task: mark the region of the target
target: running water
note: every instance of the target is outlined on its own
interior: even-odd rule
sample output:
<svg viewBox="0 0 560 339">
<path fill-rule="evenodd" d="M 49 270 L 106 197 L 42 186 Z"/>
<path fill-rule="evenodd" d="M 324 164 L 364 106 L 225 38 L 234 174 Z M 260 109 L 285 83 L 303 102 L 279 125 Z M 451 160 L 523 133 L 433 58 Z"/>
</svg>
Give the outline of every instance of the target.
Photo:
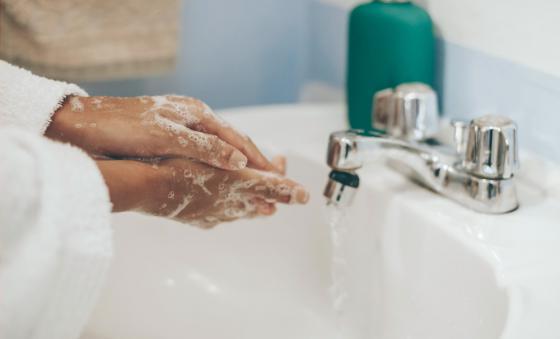
<svg viewBox="0 0 560 339">
<path fill-rule="evenodd" d="M 346 208 L 332 205 L 326 206 L 326 216 L 330 229 L 332 248 L 331 275 L 331 281 L 330 293 L 332 305 L 336 319 L 337 337 L 340 339 L 345 339 L 343 335 L 344 329 L 343 319 L 346 303 L 348 296 L 348 291 L 346 283 L 346 279 L 348 266 L 344 249 L 345 244 L 348 231 L 345 221 L 345 216 Z"/>
</svg>

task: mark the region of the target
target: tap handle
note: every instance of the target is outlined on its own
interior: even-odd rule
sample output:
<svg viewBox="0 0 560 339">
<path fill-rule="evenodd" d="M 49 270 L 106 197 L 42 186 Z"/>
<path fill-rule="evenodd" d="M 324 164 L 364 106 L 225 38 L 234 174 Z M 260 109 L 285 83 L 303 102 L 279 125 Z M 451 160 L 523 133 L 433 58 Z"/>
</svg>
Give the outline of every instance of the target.
<svg viewBox="0 0 560 339">
<path fill-rule="evenodd" d="M 384 131 L 391 136 L 411 141 L 420 141 L 434 136 L 437 132 L 439 127 L 439 118 L 437 96 L 434 90 L 429 86 L 422 83 L 406 83 L 398 86 L 394 89 L 387 89 L 377 92 L 374 97 L 373 128 Z"/>
<path fill-rule="evenodd" d="M 385 132 L 389 134 L 390 127 L 393 122 L 392 117 L 394 114 L 394 91 L 391 87 L 383 90 L 376 92 L 373 99 L 374 100 L 373 105 L 372 127 L 377 130 Z"/>
<path fill-rule="evenodd" d="M 517 140 L 517 126 L 512 120 L 507 117 L 488 115 L 472 120 L 469 126 L 464 164 L 467 171 L 474 175 L 485 178 L 492 179 L 505 179 L 513 177 L 519 168 L 519 164 Z"/>
<path fill-rule="evenodd" d="M 464 161 L 467 144 L 468 141 L 469 123 L 468 121 L 458 120 L 452 120 L 451 123 L 453 143 L 456 153 L 460 157 L 461 161 Z"/>
</svg>

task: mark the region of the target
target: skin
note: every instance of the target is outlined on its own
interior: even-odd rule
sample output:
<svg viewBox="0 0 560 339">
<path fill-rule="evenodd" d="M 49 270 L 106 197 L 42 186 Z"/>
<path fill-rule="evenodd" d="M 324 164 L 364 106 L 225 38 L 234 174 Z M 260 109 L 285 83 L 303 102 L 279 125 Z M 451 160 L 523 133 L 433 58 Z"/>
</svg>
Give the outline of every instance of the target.
<svg viewBox="0 0 560 339">
<path fill-rule="evenodd" d="M 114 212 L 133 210 L 170 218 L 204 228 L 210 228 L 220 223 L 246 218 L 271 215 L 276 211 L 276 204 L 305 204 L 309 198 L 307 191 L 299 184 L 284 177 L 286 162 L 284 157 L 278 157 L 270 161 L 265 157 L 248 137 L 239 132 L 215 115 L 206 104 L 194 98 L 175 96 L 154 97 L 68 97 L 55 115 L 45 134 L 49 138 L 78 146 L 94 157 L 108 187 Z"/>
<path fill-rule="evenodd" d="M 191 158 L 218 168 L 236 170 L 248 167 L 269 171 L 276 171 L 275 166 L 265 157 L 248 137 L 230 126 L 211 111 L 207 105 L 198 99 L 178 96 L 144 97 L 71 97 L 67 98 L 55 115 L 45 134 L 49 138 L 78 146 L 93 155 L 115 158 L 142 158 L 165 157 Z"/>
<path fill-rule="evenodd" d="M 97 164 L 107 184 L 116 211 L 133 210 L 170 218 L 204 228 L 210 228 L 220 223 L 233 221 L 244 218 L 272 215 L 276 210 L 276 204 L 305 204 L 309 198 L 307 191 L 296 182 L 273 173 L 248 168 L 236 171 L 230 171 L 214 168 L 194 161 L 183 159 L 168 159 L 157 162 L 149 163 L 131 160 L 98 160 Z"/>
</svg>

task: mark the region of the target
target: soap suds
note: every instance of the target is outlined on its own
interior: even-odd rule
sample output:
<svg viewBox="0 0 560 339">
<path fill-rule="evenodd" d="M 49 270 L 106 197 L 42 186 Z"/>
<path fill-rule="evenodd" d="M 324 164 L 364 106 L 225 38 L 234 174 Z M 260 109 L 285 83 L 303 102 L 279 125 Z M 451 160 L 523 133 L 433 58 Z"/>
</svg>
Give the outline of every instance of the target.
<svg viewBox="0 0 560 339">
<path fill-rule="evenodd" d="M 84 110 L 84 106 L 79 97 L 74 96 L 70 98 L 70 100 L 71 110 L 74 112 L 83 112 Z"/>
<path fill-rule="evenodd" d="M 205 186 L 206 182 L 214 176 L 214 172 L 211 170 L 204 174 L 200 174 L 194 175 L 189 169 L 185 169 L 183 173 L 184 178 L 189 179 L 191 180 L 194 185 L 198 186 L 208 195 L 212 195 L 212 192 Z"/>
<path fill-rule="evenodd" d="M 205 134 L 197 132 L 192 132 L 188 134 L 188 138 L 200 148 L 201 148 L 207 151 L 211 151 L 213 146 L 210 140 L 212 136 Z"/>
<path fill-rule="evenodd" d="M 178 137 L 178 141 L 182 148 L 183 147 L 187 147 L 189 144 L 189 142 L 184 138 L 180 136 Z"/>
<path fill-rule="evenodd" d="M 184 98 L 173 96 L 153 96 L 151 98 L 153 102 L 152 110 L 167 110 L 173 112 L 177 114 L 182 118 L 182 122 L 187 126 L 191 126 L 200 123 L 200 118 L 195 115 L 194 110 L 197 109 L 196 105 L 191 104 Z"/>
<path fill-rule="evenodd" d="M 155 112 L 153 118 L 153 123 L 166 130 L 176 135 L 178 135 L 182 133 L 189 133 L 189 132 L 188 128 L 176 122 L 169 119 L 162 117 L 159 113 Z M 169 135 L 172 136 L 172 134 Z"/>
<path fill-rule="evenodd" d="M 95 98 L 91 100 L 92 103 L 96 109 L 98 109 L 102 108 L 102 100 L 99 98 Z"/>
<path fill-rule="evenodd" d="M 171 212 L 167 217 L 174 218 L 180 214 L 193 200 L 193 195 L 191 194 L 184 196 L 183 200 L 176 208 L 176 209 Z"/>
<path fill-rule="evenodd" d="M 209 153 L 209 161 L 218 158 L 218 154 L 213 154 L 212 151 L 216 149 L 212 139 L 216 138 L 215 136 L 203 133 L 201 124 L 200 111 L 200 105 L 204 104 L 196 99 L 171 96 L 156 96 L 148 98 L 153 104 L 141 114 L 143 125 L 155 125 L 170 133 L 170 137 L 176 135 L 179 145 L 184 148 L 192 144 L 202 151 Z M 213 165 L 219 165 L 218 161 L 214 160 Z M 196 132 L 188 127 L 196 127 Z"/>
<path fill-rule="evenodd" d="M 248 195 L 243 192 L 255 185 L 258 181 L 257 179 L 245 180 L 247 181 L 239 180 L 235 181 L 225 190 L 220 192 L 222 197 L 222 198 L 215 201 L 214 206 L 222 206 L 224 210 L 224 215 L 229 218 L 243 218 L 254 214 L 256 210 L 256 206 L 249 195 Z"/>
</svg>

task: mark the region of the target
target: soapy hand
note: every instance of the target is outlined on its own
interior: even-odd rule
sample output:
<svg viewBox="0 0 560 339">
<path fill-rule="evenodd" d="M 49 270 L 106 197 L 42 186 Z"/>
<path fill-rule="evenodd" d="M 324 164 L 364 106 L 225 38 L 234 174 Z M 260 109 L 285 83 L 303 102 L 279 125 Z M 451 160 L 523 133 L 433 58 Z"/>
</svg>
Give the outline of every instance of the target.
<svg viewBox="0 0 560 339">
<path fill-rule="evenodd" d="M 113 158 L 191 158 L 218 168 L 236 170 L 248 167 L 269 171 L 277 171 L 276 167 L 268 161 L 249 138 L 236 130 L 212 112 L 206 104 L 193 97 L 169 96 L 137 97 L 69 97 L 55 114 L 45 134 L 49 138 L 73 144 L 96 156 L 103 156 Z"/>
<path fill-rule="evenodd" d="M 197 162 L 184 159 L 168 159 L 149 163 L 131 160 L 98 160 L 97 164 L 100 169 L 109 189 L 114 211 L 135 210 L 159 216 L 163 216 L 204 228 L 210 228 L 220 223 L 245 218 L 270 215 L 276 211 L 276 203 L 292 203 L 303 204 L 308 201 L 309 196 L 306 190 L 300 184 L 274 173 L 247 168 L 239 171 L 229 171 L 215 168 Z"/>
</svg>

